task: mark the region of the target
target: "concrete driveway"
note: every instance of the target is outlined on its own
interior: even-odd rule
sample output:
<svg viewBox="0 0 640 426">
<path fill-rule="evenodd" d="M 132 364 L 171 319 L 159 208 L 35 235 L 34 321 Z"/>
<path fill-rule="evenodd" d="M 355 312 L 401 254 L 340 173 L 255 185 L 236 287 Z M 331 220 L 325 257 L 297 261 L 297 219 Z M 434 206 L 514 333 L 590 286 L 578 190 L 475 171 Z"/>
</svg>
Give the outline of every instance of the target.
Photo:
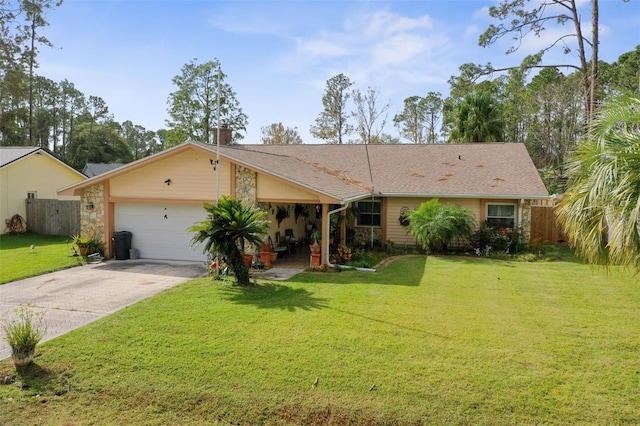
<svg viewBox="0 0 640 426">
<path fill-rule="evenodd" d="M 44 320 L 47 326 L 47 331 L 43 341 L 48 340 L 133 304 L 157 293 L 193 278 L 206 274 L 205 264 L 196 262 L 139 260 L 114 260 L 103 263 L 89 264 L 6 284 L 0 286 L 0 312 L 4 320 L 21 304 L 31 304 L 38 310 L 44 311 Z M 0 360 L 11 356 L 10 346 L 4 341 L 4 332 L 0 328 Z"/>
</svg>

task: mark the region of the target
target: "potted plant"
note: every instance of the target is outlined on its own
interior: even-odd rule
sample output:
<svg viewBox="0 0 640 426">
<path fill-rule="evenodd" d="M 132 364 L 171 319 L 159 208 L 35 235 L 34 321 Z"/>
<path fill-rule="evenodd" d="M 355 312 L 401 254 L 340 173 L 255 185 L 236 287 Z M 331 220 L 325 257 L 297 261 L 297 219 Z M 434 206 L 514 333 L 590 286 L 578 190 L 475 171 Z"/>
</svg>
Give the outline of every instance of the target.
<svg viewBox="0 0 640 426">
<path fill-rule="evenodd" d="M 32 362 L 35 352 L 35 348 L 44 335 L 46 329 L 43 323 L 43 312 L 36 313 L 30 306 L 20 305 L 14 312 L 14 318 L 10 318 L 4 322 L 3 328 L 5 335 L 5 339 L 10 346 L 12 351 L 12 359 L 15 367 L 20 367 L 25 366 Z"/>
<path fill-rule="evenodd" d="M 310 250 L 312 254 L 316 254 L 320 253 L 321 247 L 319 243 L 319 241 L 321 237 L 320 230 L 316 230 L 311 234 L 311 238 L 313 242 L 313 244 L 309 245 Z"/>
<path fill-rule="evenodd" d="M 290 214 L 289 209 L 288 207 L 280 206 L 277 207 L 276 220 L 278 224 L 278 227 L 280 227 L 281 223 L 284 219 L 288 218 Z"/>
<path fill-rule="evenodd" d="M 307 207 L 301 204 L 295 204 L 294 211 L 295 222 L 297 223 L 299 217 L 300 218 L 307 219 L 309 216 L 309 212 Z"/>
<path fill-rule="evenodd" d="M 73 235 L 72 240 L 75 245 L 78 249 L 78 253 L 82 256 L 86 256 L 95 253 L 102 253 L 104 249 L 104 243 L 99 239 L 95 236 L 89 236 Z"/>
</svg>

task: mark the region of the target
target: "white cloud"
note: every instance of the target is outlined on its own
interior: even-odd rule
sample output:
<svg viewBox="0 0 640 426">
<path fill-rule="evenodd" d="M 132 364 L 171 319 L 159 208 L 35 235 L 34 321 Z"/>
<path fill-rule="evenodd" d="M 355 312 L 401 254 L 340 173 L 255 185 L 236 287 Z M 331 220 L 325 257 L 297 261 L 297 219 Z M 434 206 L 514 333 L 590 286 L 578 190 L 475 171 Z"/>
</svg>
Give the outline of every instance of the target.
<svg viewBox="0 0 640 426">
<path fill-rule="evenodd" d="M 415 18 L 406 17 L 386 11 L 379 11 L 366 18 L 369 22 L 369 26 L 364 29 L 364 34 L 371 37 L 385 35 L 387 36 L 395 34 L 408 32 L 416 30 L 428 30 L 432 28 L 433 24 L 431 18 L 425 15 Z"/>
<path fill-rule="evenodd" d="M 393 65 L 400 65 L 409 63 L 418 58 L 428 58 L 433 50 L 447 42 L 447 38 L 437 36 L 431 37 L 427 37 L 415 34 L 405 33 L 401 33 L 380 41 L 371 48 L 371 59 L 374 63 Z"/>
<path fill-rule="evenodd" d="M 349 51 L 348 47 L 342 45 L 336 40 L 330 40 L 325 38 L 314 40 L 310 40 L 298 39 L 298 53 L 302 55 L 316 57 L 339 57 L 347 55 Z"/>
</svg>

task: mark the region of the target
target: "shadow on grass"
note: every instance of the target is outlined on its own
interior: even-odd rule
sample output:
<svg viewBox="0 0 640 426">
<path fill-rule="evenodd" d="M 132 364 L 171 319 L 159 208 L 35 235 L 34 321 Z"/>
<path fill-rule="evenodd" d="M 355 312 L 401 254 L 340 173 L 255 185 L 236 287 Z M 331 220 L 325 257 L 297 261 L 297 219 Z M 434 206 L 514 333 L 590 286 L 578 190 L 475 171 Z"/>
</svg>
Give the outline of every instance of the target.
<svg viewBox="0 0 640 426">
<path fill-rule="evenodd" d="M 423 330 L 394 323 L 389 321 L 383 320 L 360 314 L 332 307 L 329 307 L 329 309 L 345 314 L 375 322 L 383 324 L 397 328 L 417 333 L 426 336 L 437 337 L 443 339 L 449 340 L 452 339 L 448 336 L 443 335 Z"/>
<path fill-rule="evenodd" d="M 55 395 L 59 396 L 70 392 L 70 382 L 68 378 L 63 375 L 48 369 L 42 367 L 35 362 L 25 366 L 16 368 L 16 381 L 23 391 L 25 391 L 32 395 L 49 396 Z"/>
<path fill-rule="evenodd" d="M 327 307 L 327 299 L 315 297 L 313 293 L 303 288 L 292 288 L 283 285 L 272 283 L 265 284 L 244 288 L 237 287 L 227 288 L 223 289 L 223 296 L 229 301 L 234 303 L 252 305 L 259 308 L 287 310 L 294 313 L 297 309 L 304 310 L 321 309 Z"/>
</svg>

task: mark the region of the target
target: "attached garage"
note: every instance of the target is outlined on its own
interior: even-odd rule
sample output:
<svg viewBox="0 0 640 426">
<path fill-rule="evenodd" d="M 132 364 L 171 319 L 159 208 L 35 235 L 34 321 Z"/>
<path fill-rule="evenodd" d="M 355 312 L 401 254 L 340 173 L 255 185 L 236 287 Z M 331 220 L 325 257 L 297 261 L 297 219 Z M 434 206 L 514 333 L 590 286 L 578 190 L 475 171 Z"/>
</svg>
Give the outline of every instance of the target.
<svg viewBox="0 0 640 426">
<path fill-rule="evenodd" d="M 202 254 L 202 246 L 191 248 L 190 241 L 193 235 L 186 230 L 195 223 L 204 220 L 207 214 L 201 205 L 180 204 L 115 203 L 115 231 L 128 231 L 132 233 L 132 247 L 137 249 L 141 258 L 152 259 L 164 259 L 194 261 L 206 261 L 206 254 Z"/>
</svg>

